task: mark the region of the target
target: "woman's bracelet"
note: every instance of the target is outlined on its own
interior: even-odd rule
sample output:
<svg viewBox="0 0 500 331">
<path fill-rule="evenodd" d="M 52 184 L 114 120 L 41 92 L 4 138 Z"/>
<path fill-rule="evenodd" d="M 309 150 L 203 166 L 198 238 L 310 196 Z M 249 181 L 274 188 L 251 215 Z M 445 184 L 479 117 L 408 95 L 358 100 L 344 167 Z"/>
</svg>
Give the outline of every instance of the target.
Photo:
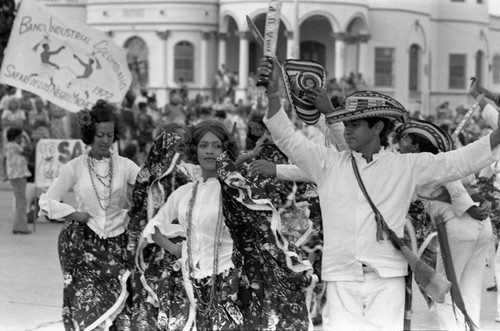
<svg viewBox="0 0 500 331">
<path fill-rule="evenodd" d="M 268 99 L 272 97 L 279 97 L 279 93 L 277 90 L 276 92 L 268 93 L 267 92 L 267 97 Z"/>
</svg>

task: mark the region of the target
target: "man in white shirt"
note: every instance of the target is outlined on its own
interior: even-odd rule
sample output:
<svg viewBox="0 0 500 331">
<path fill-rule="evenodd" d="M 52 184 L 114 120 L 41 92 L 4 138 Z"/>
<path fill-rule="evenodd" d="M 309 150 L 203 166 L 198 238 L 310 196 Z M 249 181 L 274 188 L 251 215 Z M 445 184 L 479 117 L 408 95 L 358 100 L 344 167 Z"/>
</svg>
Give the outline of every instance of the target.
<svg viewBox="0 0 500 331">
<path fill-rule="evenodd" d="M 344 122 L 345 127 L 344 136 L 350 151 L 338 152 L 310 141 L 301 134 L 296 132 L 281 105 L 278 90 L 279 71 L 267 60 L 262 60 L 258 75 L 264 79 L 269 79 L 267 90 L 269 106 L 264 122 L 268 128 L 276 145 L 317 184 L 322 213 L 324 236 L 324 244 L 322 266 L 322 280 L 327 282 L 327 302 L 323 315 L 324 329 L 329 330 L 402 330 L 405 292 L 404 277 L 407 273 L 407 261 L 385 236 L 378 238 L 379 227 L 373 211 L 361 190 L 354 173 L 352 159 L 355 163 L 369 195 L 389 226 L 398 236 L 402 237 L 407 212 L 416 185 L 432 185 L 459 179 L 484 167 L 500 157 L 500 149 L 495 149 L 500 142 L 500 131 L 496 130 L 488 136 L 461 149 L 436 155 L 425 153 L 400 155 L 387 150 L 389 135 L 395 119 L 405 122 L 408 118 L 406 110 L 394 99 L 376 92 L 357 92 L 346 99 L 344 110 L 327 115 L 331 122 Z M 308 97 L 313 101 L 322 91 L 309 89 Z"/>
</svg>

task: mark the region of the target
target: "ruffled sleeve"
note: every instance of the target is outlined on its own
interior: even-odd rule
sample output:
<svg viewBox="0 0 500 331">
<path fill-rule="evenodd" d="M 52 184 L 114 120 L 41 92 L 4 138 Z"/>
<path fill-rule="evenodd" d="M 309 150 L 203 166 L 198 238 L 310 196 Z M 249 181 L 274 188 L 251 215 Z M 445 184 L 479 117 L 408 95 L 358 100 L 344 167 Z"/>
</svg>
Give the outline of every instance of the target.
<svg viewBox="0 0 500 331">
<path fill-rule="evenodd" d="M 155 232 L 155 227 L 164 235 L 168 238 L 172 238 L 180 236 L 186 237 L 185 231 L 183 226 L 177 222 L 179 217 L 179 205 L 180 199 L 185 198 L 185 193 L 188 193 L 186 186 L 192 187 L 192 183 L 188 183 L 173 192 L 157 213 L 148 223 L 144 229 L 142 235 L 149 243 L 154 243 L 152 236 Z"/>
<path fill-rule="evenodd" d="M 48 192 L 42 194 L 39 199 L 39 205 L 40 209 L 39 216 L 45 216 L 51 219 L 61 219 L 76 211 L 74 207 L 61 201 L 64 194 L 65 194 L 75 185 L 76 181 L 75 173 L 77 173 L 74 168 L 80 158 L 71 161 L 62 167 L 57 177 L 53 182 L 47 191 Z"/>
</svg>

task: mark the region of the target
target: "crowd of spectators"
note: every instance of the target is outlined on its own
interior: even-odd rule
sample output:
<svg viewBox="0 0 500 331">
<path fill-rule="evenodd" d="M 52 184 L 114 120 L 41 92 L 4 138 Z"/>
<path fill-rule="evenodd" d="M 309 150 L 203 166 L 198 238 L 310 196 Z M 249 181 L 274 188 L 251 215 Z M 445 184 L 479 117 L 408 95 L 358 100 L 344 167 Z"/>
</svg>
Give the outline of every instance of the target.
<svg viewBox="0 0 500 331">
<path fill-rule="evenodd" d="M 192 94 L 182 78 L 178 83 L 178 88 L 169 90 L 168 101 L 163 107 L 158 104 L 155 94 L 145 88 L 137 93 L 130 91 L 126 96 L 121 107 L 123 121 L 127 130 L 125 135 L 119 144 L 120 153 L 132 159 L 140 165 L 145 159 L 158 129 L 170 123 L 185 125 L 193 125 L 205 119 L 214 118 L 223 122 L 236 137 L 242 150 L 253 147 L 247 145 L 247 131 L 248 119 L 255 113 L 263 114 L 267 106 L 267 100 L 261 90 L 255 87 L 255 78 L 250 74 L 245 99 L 235 100 L 235 88 L 237 84 L 237 73 L 232 73 L 223 67 L 216 73 L 214 88 L 210 94 Z M 77 128 L 74 114 L 27 91 L 18 91 L 13 87 L 0 84 L 0 108 L 2 137 L 10 126 L 16 126 L 23 129 L 33 144 L 33 157 L 29 160 L 30 168 L 34 167 L 35 148 L 37 141 L 44 138 L 60 139 L 79 138 L 79 132 Z M 451 134 L 467 111 L 466 105 L 458 105 L 453 109 L 448 102 L 445 102 L 429 115 L 423 116 L 418 110 L 412 113 L 413 117 L 427 120 L 437 124 Z M 347 77 L 327 79 L 325 88 L 336 106 L 344 97 L 356 91 L 369 89 L 361 73 L 350 73 Z M 463 145 L 470 143 L 487 133 L 490 129 L 484 122 L 477 112 L 467 123 L 459 137 Z M 290 111 L 291 116 L 299 128 L 303 129 L 304 134 L 312 137 L 319 132 L 304 124 Z M 288 101 L 283 99 L 283 103 L 287 108 Z"/>
</svg>

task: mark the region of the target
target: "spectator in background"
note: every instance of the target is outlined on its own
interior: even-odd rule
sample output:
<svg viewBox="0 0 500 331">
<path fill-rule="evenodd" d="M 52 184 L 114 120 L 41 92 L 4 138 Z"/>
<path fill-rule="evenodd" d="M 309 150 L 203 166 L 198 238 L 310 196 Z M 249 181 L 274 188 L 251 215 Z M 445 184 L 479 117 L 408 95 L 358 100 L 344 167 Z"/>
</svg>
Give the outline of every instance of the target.
<svg viewBox="0 0 500 331">
<path fill-rule="evenodd" d="M 267 102 L 261 97 L 263 96 L 258 96 L 255 103 L 252 105 L 251 112 L 264 112 L 267 107 Z"/>
<path fill-rule="evenodd" d="M 153 118 L 147 113 L 147 104 L 143 102 L 138 103 L 139 108 L 139 112 L 136 118 L 137 137 L 139 148 L 139 152 L 147 154 L 152 143 L 153 139 L 153 132 L 155 128 L 155 122 Z"/>
<path fill-rule="evenodd" d="M 222 122 L 229 133 L 231 133 L 232 129 L 232 123 L 227 119 L 227 115 L 226 111 L 222 110 L 216 110 L 214 114 L 214 118 L 218 121 Z"/>
<path fill-rule="evenodd" d="M 53 139 L 67 139 L 69 135 L 67 135 L 64 124 L 64 118 L 67 114 L 67 111 L 63 108 L 49 102 L 48 105 L 48 109 L 50 117 L 50 137 Z"/>
<path fill-rule="evenodd" d="M 179 88 L 179 95 L 182 101 L 185 102 L 188 100 L 188 87 L 183 77 L 180 77 L 178 82 Z"/>
<path fill-rule="evenodd" d="M 243 100 L 239 98 L 237 106 L 232 105 L 232 107 L 229 107 L 226 116 L 229 122 L 232 123 L 232 130 L 234 130 L 229 132 L 231 132 L 238 143 L 241 150 L 245 150 L 246 139 L 247 133 L 247 125 L 242 115 L 246 111 L 242 109 L 243 105 Z"/>
<path fill-rule="evenodd" d="M 26 188 L 27 184 L 27 178 L 31 176 L 31 174 L 28 168 L 27 156 L 31 154 L 30 148 L 24 140 L 23 130 L 17 127 L 10 127 L 6 132 L 7 141 L 4 147 L 7 179 L 9 180 L 12 186 L 14 194 L 14 215 L 13 234 L 30 234 L 31 232 L 28 228 Z"/>
<path fill-rule="evenodd" d="M 169 102 L 165 105 L 164 110 L 162 121 L 165 124 L 173 123 L 177 123 L 182 125 L 186 125 L 186 115 L 185 115 L 181 98 L 179 92 L 173 89 L 170 94 Z"/>
<path fill-rule="evenodd" d="M 137 137 L 136 122 L 135 120 L 136 116 L 136 112 L 133 110 L 135 98 L 136 98 L 133 92 L 129 91 L 126 95 L 124 100 L 122 104 L 121 115 L 122 122 L 123 126 L 123 134 L 120 138 L 119 145 L 120 155 L 124 157 L 128 158 L 132 160 L 137 164 L 139 163 L 139 159 L 137 158 L 138 146 Z"/>
<path fill-rule="evenodd" d="M 357 73 L 354 79 L 354 85 L 356 90 L 359 91 L 367 90 L 368 88 L 368 86 L 364 78 L 363 77 L 362 73 Z"/>
<path fill-rule="evenodd" d="M 198 118 L 193 121 L 192 124 L 195 125 L 203 121 L 208 120 L 213 118 L 213 112 L 211 108 L 207 107 L 201 107 L 200 110 Z"/>
<path fill-rule="evenodd" d="M 224 76 L 221 70 L 218 70 L 216 74 L 215 74 L 213 86 L 214 86 L 214 94 L 213 99 L 216 100 L 220 100 L 218 99 L 225 96 L 225 91 Z"/>
<path fill-rule="evenodd" d="M 10 100 L 16 97 L 15 95 L 17 91 L 17 90 L 15 87 L 6 85 L 5 90 L 5 95 L 3 96 L 2 97 L 0 101 L 0 115 L 1 113 L 1 112 L 9 107 Z"/>
<path fill-rule="evenodd" d="M 147 114 L 152 118 L 155 123 L 159 122 L 161 118 L 161 115 L 159 110 L 157 104 L 156 96 L 154 94 L 152 95 L 147 97 Z"/>
<path fill-rule="evenodd" d="M 212 108 L 213 104 L 213 101 L 209 95 L 205 95 L 204 98 L 203 102 L 201 103 L 201 107 Z"/>
<path fill-rule="evenodd" d="M 36 145 L 40 139 L 46 139 L 50 138 L 50 132 L 49 128 L 50 124 L 50 118 L 49 113 L 45 106 L 44 101 L 39 97 L 35 97 L 35 109 L 29 112 L 28 118 L 29 124 L 32 129 L 31 136 L 33 144 Z"/>
<path fill-rule="evenodd" d="M 20 103 L 18 97 L 10 99 L 8 108 L 4 109 L 1 116 L 2 123 L 3 137 L 3 141 L 5 142 L 6 133 L 8 129 L 12 127 L 16 127 L 23 130 L 26 125 L 26 116 L 25 112 L 20 109 Z"/>
<path fill-rule="evenodd" d="M 187 109 L 187 113 L 190 114 L 190 119 L 197 118 L 199 117 L 201 109 L 203 102 L 203 97 L 202 95 L 198 93 L 195 98 L 196 99 L 188 100 L 186 103 Z"/>
</svg>

